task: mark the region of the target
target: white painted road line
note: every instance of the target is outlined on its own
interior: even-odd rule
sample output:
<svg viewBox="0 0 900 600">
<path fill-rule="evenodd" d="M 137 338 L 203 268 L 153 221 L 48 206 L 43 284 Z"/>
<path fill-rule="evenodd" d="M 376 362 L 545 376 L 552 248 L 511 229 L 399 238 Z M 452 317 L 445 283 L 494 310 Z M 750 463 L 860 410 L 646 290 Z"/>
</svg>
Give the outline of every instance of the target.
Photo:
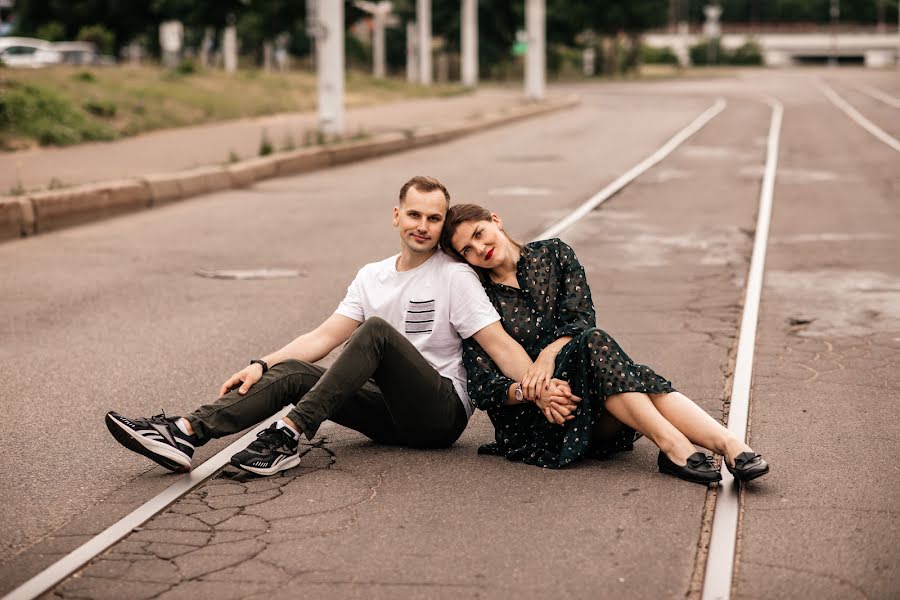
<svg viewBox="0 0 900 600">
<path fill-rule="evenodd" d="M 243 449 L 255 438 L 257 433 L 289 412 L 292 407 L 288 406 L 259 425 L 233 443 L 187 474 L 179 478 L 175 483 L 128 515 L 5 596 L 2 600 L 31 600 L 46 592 L 70 575 L 153 517 L 206 481 L 227 464 L 233 454 Z"/>
<path fill-rule="evenodd" d="M 539 234 L 535 239 L 538 240 L 556 237 L 562 232 L 612 196 L 667 156 L 691 136 L 698 131 L 725 108 L 728 103 L 720 97 L 710 108 L 705 111 L 686 127 L 680 131 L 650 156 L 619 177 L 585 202 L 570 214 Z"/>
<path fill-rule="evenodd" d="M 778 160 L 779 142 L 783 111 L 783 105 L 776 100 L 769 100 L 772 109 L 765 169 L 761 188 L 758 215 L 739 336 L 727 428 L 742 440 L 746 439 L 753 361 L 767 245 L 772 212 L 774 183 Z M 721 469 L 722 479 L 718 488 L 702 595 L 702 600 L 729 600 L 733 583 L 734 561 L 739 520 L 740 500 L 738 485 L 726 468 L 723 461 Z"/>
<path fill-rule="evenodd" d="M 31 600 L 46 592 L 134 530 L 203 483 L 227 464 L 234 453 L 241 450 L 253 440 L 258 432 L 288 413 L 291 407 L 286 407 L 177 481 L 171 486 L 122 519 L 8 594 L 2 600 Z M 552 226 L 535 239 L 542 239 L 555 236 L 613 195 L 665 157 L 722 111 L 728 103 L 720 98 L 713 105 L 646 159 L 628 171 L 579 207 L 569 216 Z"/>
<path fill-rule="evenodd" d="M 819 87 L 828 99 L 858 124 L 880 140 L 892 148 L 896 151 L 900 152 L 900 141 L 890 135 L 881 129 L 865 117 L 824 82 L 820 82 Z"/>
<path fill-rule="evenodd" d="M 900 109 L 900 99 L 890 95 L 876 88 L 865 85 L 856 86 L 859 91 L 894 108 Z"/>
</svg>

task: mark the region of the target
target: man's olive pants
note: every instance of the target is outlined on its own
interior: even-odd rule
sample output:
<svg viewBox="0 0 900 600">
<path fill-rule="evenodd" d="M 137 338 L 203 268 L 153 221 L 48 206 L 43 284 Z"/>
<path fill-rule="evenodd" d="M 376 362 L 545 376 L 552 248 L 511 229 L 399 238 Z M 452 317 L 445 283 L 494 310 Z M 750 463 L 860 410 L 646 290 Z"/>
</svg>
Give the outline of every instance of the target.
<svg viewBox="0 0 900 600">
<path fill-rule="evenodd" d="M 212 403 L 201 407 L 186 417 L 202 442 L 238 432 L 256 424 L 289 404 L 296 404 L 287 417 L 299 427 L 308 439 L 312 439 L 322 422 L 328 419 L 362 433 L 377 442 L 422 447 L 447 447 L 457 440 L 467 424 L 466 412 L 450 380 L 441 376 L 403 335 L 381 318 L 367 319 L 348 340 L 343 351 L 329 369 L 292 359 L 275 365 L 243 395 L 234 389 Z"/>
</svg>

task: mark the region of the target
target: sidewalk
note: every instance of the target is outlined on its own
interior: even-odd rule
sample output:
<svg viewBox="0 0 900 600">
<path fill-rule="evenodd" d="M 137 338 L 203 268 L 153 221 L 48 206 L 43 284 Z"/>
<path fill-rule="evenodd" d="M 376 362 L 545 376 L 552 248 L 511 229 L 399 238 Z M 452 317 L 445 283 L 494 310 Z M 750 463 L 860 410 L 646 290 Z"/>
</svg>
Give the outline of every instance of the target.
<svg viewBox="0 0 900 600">
<path fill-rule="evenodd" d="M 178 171 L 195 167 L 227 163 L 232 153 L 243 160 L 257 156 L 264 130 L 276 151 L 284 148 L 290 138 L 299 149 L 307 135 L 317 129 L 317 113 L 289 113 L 263 117 L 161 131 L 110 142 L 93 143 L 63 148 L 42 148 L 21 152 L 0 154 L 0 196 L 7 195 L 11 189 L 22 187 L 29 191 L 56 186 L 66 186 Z M 439 126 L 525 103 L 520 87 L 509 88 L 481 88 L 470 94 L 445 98 L 415 99 L 347 110 L 345 117 L 347 138 L 359 134 L 370 135 L 393 131 L 408 132 L 419 128 Z"/>
</svg>

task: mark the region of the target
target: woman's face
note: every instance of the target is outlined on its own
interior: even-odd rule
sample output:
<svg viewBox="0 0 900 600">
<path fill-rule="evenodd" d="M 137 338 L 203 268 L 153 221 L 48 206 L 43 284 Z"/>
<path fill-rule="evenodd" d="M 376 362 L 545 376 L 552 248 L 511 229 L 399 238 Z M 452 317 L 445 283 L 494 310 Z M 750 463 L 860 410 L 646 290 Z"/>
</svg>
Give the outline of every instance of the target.
<svg viewBox="0 0 900 600">
<path fill-rule="evenodd" d="M 502 264 L 507 257 L 510 245 L 508 239 L 502 229 L 502 222 L 496 214 L 492 214 L 490 220 L 467 221 L 460 224 L 451 239 L 452 246 L 470 265 L 487 269 L 491 269 Z"/>
</svg>

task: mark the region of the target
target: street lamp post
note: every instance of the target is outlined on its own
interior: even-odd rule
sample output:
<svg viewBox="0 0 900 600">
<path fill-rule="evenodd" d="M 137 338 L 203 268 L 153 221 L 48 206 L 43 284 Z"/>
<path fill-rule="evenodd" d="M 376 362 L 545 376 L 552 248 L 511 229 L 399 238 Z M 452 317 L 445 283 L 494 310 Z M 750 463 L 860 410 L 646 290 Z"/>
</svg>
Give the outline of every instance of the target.
<svg viewBox="0 0 900 600">
<path fill-rule="evenodd" d="M 526 0 L 526 15 L 527 44 L 525 72 L 525 93 L 527 99 L 538 101 L 543 100 L 545 92 L 545 45 L 546 27 L 545 18 L 546 14 L 545 7 L 545 0 Z"/>
<path fill-rule="evenodd" d="M 406 67 L 407 81 L 410 83 L 418 83 L 419 77 L 418 61 L 417 38 L 417 24 L 412 21 L 406 22 Z"/>
<path fill-rule="evenodd" d="M 419 70 L 419 82 L 424 85 L 430 85 L 432 82 L 432 48 L 431 33 L 432 29 L 431 18 L 431 0 L 417 0 L 416 9 L 416 19 L 418 26 L 418 44 L 419 58 L 418 62 Z"/>
<path fill-rule="evenodd" d="M 462 0 L 461 15 L 461 78 L 464 86 L 473 87 L 477 85 L 479 76 L 478 69 L 478 21 L 477 12 L 478 0 Z"/>
<path fill-rule="evenodd" d="M 315 29 L 319 128 L 322 133 L 332 135 L 342 135 L 344 130 L 344 12 L 343 2 L 338 1 L 320 0 L 316 4 L 316 20 Z"/>
</svg>

